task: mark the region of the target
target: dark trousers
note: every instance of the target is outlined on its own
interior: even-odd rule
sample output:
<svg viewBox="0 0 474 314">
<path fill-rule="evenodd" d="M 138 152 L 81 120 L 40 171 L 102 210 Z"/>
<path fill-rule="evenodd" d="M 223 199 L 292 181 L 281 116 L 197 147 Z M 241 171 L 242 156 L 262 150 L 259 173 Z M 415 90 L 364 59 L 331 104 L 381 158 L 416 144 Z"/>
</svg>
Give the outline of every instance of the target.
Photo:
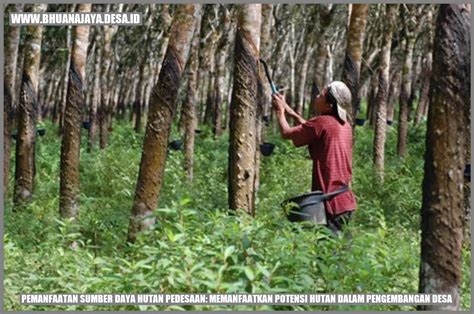
<svg viewBox="0 0 474 314">
<path fill-rule="evenodd" d="M 339 235 L 352 218 L 353 214 L 354 211 L 349 211 L 342 214 L 332 217 L 328 215 L 327 219 L 328 221 L 327 227 L 336 235 Z"/>
</svg>

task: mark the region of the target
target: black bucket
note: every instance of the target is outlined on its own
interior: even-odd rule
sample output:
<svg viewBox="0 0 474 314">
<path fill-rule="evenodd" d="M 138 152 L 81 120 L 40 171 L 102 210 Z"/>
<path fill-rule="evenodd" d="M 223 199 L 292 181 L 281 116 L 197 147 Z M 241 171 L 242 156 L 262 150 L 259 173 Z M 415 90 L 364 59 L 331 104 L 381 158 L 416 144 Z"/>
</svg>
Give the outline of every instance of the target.
<svg viewBox="0 0 474 314">
<path fill-rule="evenodd" d="M 202 132 L 203 131 L 199 129 L 195 129 L 195 134 L 201 134 Z"/>
<path fill-rule="evenodd" d="M 361 126 L 363 126 L 365 123 L 365 119 L 357 118 L 356 119 L 356 125 Z"/>
<path fill-rule="evenodd" d="M 175 140 L 169 143 L 169 147 L 174 150 L 180 150 L 182 146 L 182 141 L 180 140 Z"/>
<path fill-rule="evenodd" d="M 91 122 L 87 121 L 83 121 L 85 122 L 82 122 L 82 128 L 89 130 L 91 126 Z"/>
<path fill-rule="evenodd" d="M 275 144 L 266 142 L 260 145 L 260 150 L 262 154 L 262 155 L 266 156 L 270 156 L 273 152 L 275 147 Z"/>
<path fill-rule="evenodd" d="M 393 121 L 391 120 L 386 120 L 387 125 L 389 125 L 389 126 L 393 124 Z"/>
<path fill-rule="evenodd" d="M 266 115 L 262 117 L 262 119 L 264 122 L 265 126 L 269 126 L 270 122 L 270 116 Z"/>
<path fill-rule="evenodd" d="M 17 140 L 17 133 L 13 133 L 12 135 L 11 133 L 11 137 L 13 140 Z"/>
<path fill-rule="evenodd" d="M 41 129 L 37 129 L 37 134 L 41 137 L 45 135 L 46 133 L 46 129 L 44 128 L 39 128 Z"/>
<path fill-rule="evenodd" d="M 471 177 L 471 166 L 470 164 L 466 164 L 465 166 L 464 173 L 464 179 L 468 181 L 470 181 Z"/>
<path fill-rule="evenodd" d="M 281 204 L 284 210 L 288 220 L 291 222 L 299 222 L 308 221 L 317 224 L 327 225 L 327 221 L 325 209 L 323 200 L 325 197 L 322 191 L 313 191 L 313 192 L 294 197 L 286 200 Z"/>
</svg>

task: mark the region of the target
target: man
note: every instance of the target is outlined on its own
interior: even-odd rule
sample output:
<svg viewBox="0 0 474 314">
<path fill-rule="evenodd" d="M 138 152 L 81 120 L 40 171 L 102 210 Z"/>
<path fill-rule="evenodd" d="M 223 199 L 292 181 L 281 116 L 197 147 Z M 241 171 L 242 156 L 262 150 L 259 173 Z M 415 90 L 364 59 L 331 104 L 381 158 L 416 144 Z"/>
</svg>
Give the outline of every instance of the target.
<svg viewBox="0 0 474 314">
<path fill-rule="evenodd" d="M 281 134 L 284 139 L 291 139 L 296 147 L 307 146 L 313 163 L 312 176 L 312 191 L 318 190 L 328 193 L 336 191 L 350 184 L 352 176 L 352 128 L 347 119 L 347 115 L 342 106 L 351 106 L 351 92 L 343 82 L 335 81 L 330 84 L 317 95 L 312 95 L 314 109 L 318 115 L 307 121 L 291 109 L 285 101 L 283 96 L 277 93 L 272 96 L 272 105 L 276 113 Z M 356 206 L 355 198 L 353 192 L 349 190 L 340 194 L 325 202 L 327 212 L 328 228 L 337 234 L 343 229 L 344 225 L 351 218 Z M 291 128 L 286 118 L 285 112 L 296 119 L 300 125 Z"/>
</svg>

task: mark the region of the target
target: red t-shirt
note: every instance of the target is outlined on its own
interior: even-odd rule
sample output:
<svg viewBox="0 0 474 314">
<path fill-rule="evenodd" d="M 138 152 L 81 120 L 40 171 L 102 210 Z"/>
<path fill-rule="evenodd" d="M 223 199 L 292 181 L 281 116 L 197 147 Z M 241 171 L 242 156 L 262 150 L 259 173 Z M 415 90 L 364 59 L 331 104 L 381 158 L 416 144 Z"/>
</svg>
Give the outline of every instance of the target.
<svg viewBox="0 0 474 314">
<path fill-rule="evenodd" d="M 313 161 L 312 184 L 312 191 L 320 190 L 326 193 L 333 192 L 347 185 L 351 182 L 352 174 L 352 129 L 349 123 L 342 124 L 336 117 L 329 115 L 323 115 L 315 117 L 308 121 L 293 128 L 290 136 L 295 146 L 299 147 L 308 145 L 309 152 Z M 335 216 L 345 212 L 355 210 L 356 206 L 355 198 L 352 191 L 347 191 L 336 196 L 326 202 L 326 207 L 329 214 Z"/>
</svg>

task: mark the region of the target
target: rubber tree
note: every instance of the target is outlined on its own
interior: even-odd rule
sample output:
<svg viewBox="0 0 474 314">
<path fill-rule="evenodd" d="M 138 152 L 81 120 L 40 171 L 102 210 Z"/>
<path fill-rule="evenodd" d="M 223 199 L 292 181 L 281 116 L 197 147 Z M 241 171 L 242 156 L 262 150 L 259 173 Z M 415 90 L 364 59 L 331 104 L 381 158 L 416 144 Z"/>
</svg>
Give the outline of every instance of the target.
<svg viewBox="0 0 474 314">
<path fill-rule="evenodd" d="M 24 43 L 24 56 L 22 77 L 18 110 L 18 120 L 16 148 L 15 171 L 14 202 L 15 206 L 31 202 L 34 188 L 35 166 L 36 132 L 36 121 L 38 93 L 38 80 L 41 51 L 41 46 L 43 30 L 43 26 L 26 26 L 26 37 Z M 46 11 L 47 5 L 43 4 L 40 5 L 29 5 L 25 11 L 38 13 Z"/>
<path fill-rule="evenodd" d="M 401 86 L 399 100 L 400 109 L 399 113 L 397 151 L 398 155 L 402 157 L 406 155 L 407 149 L 408 119 L 410 96 L 412 92 L 412 78 L 413 64 L 413 54 L 416 41 L 416 36 L 419 32 L 423 23 L 423 19 L 426 15 L 419 17 L 420 11 L 420 5 L 409 4 L 400 6 L 402 19 L 404 26 L 404 36 L 405 46 L 404 57 L 401 80 Z"/>
<path fill-rule="evenodd" d="M 170 28 L 172 21 L 172 17 L 170 13 L 170 4 L 161 4 L 160 20 L 162 28 L 162 33 L 161 37 L 162 39 L 160 43 L 160 47 L 157 58 L 157 65 L 155 73 L 154 72 L 155 79 L 153 83 L 156 85 L 158 81 L 160 72 L 167 49 L 171 31 Z"/>
<path fill-rule="evenodd" d="M 151 98 L 138 178 L 128 232 L 128 241 L 134 242 L 139 232 L 154 224 L 155 220 L 152 214 L 157 204 L 163 180 L 168 143 L 172 122 L 176 112 L 176 102 L 184 69 L 188 58 L 192 39 L 194 32 L 196 20 L 200 14 L 200 4 L 187 4 L 178 6 L 171 25 L 170 38 L 159 76 L 158 82 L 154 87 Z"/>
<path fill-rule="evenodd" d="M 145 84 L 146 76 L 146 67 L 150 58 L 149 57 L 151 43 L 149 41 L 153 39 L 151 32 L 151 27 L 153 19 L 155 12 L 155 4 L 149 4 L 147 10 L 147 16 L 142 47 L 142 50 L 137 59 L 140 61 L 138 69 L 138 82 L 135 99 L 134 105 L 135 113 L 135 124 L 134 129 L 136 133 L 141 133 L 142 129 L 142 112 L 144 108 L 145 99 L 143 93 L 143 88 Z"/>
<path fill-rule="evenodd" d="M 100 148 L 105 149 L 108 144 L 108 135 L 109 129 L 111 108 L 109 106 L 110 98 L 110 92 L 112 88 L 112 80 L 111 69 L 113 69 L 112 60 L 113 62 L 112 40 L 117 31 L 118 27 L 117 25 L 104 25 L 102 37 L 103 41 L 102 46 L 103 49 L 101 63 L 101 85 L 102 87 L 100 105 L 98 109 L 99 121 L 99 126 Z M 119 4 L 115 12 L 123 12 L 123 4 Z M 110 12 L 110 5 L 106 5 L 105 12 Z"/>
<path fill-rule="evenodd" d="M 195 33 L 192 42 L 188 66 L 188 74 L 187 92 L 185 100 L 183 104 L 182 112 L 182 116 L 184 127 L 184 148 L 185 152 L 184 163 L 184 169 L 187 175 L 187 179 L 190 183 L 193 179 L 194 159 L 194 152 L 195 132 L 197 125 L 197 114 L 196 110 L 197 96 L 197 76 L 199 64 L 199 45 L 201 25 L 201 17 L 199 16 L 196 22 Z"/>
<path fill-rule="evenodd" d="M 64 69 L 61 89 L 61 99 L 58 117 L 59 121 L 58 135 L 62 135 L 63 126 L 64 118 L 64 113 L 66 105 L 67 99 L 67 94 L 69 73 L 71 56 L 72 48 L 72 39 L 71 41 L 72 33 L 72 25 L 67 26 L 66 43 L 67 56 L 66 59 L 66 65 Z M 69 4 L 68 7 L 68 12 L 74 12 L 77 4 Z"/>
<path fill-rule="evenodd" d="M 220 36 L 217 46 L 216 73 L 214 105 L 213 116 L 213 122 L 212 124 L 214 136 L 219 137 L 222 133 L 222 112 L 225 88 L 225 73 L 226 75 L 225 66 L 228 55 L 227 51 L 230 43 L 230 39 L 231 19 L 229 10 L 225 4 L 220 6 L 221 11 Z"/>
<path fill-rule="evenodd" d="M 261 24 L 261 5 L 257 4 L 239 5 L 238 24 L 235 43 L 234 58 L 233 88 L 230 112 L 229 164 L 228 186 L 229 196 L 229 209 L 243 209 L 251 215 L 255 215 L 255 169 L 254 162 L 257 144 L 256 125 L 258 77 L 258 66 Z"/>
<path fill-rule="evenodd" d="M 348 113 L 348 120 L 352 126 L 359 111 L 360 104 L 359 91 L 359 82 L 363 44 L 365 31 L 367 20 L 368 8 L 368 4 L 352 4 L 352 8 L 350 16 L 350 22 L 347 34 L 347 39 L 346 52 L 342 75 L 342 81 L 345 82 L 351 91 L 352 97 L 352 108 L 345 108 Z"/>
<path fill-rule="evenodd" d="M 98 108 L 100 104 L 101 95 L 100 80 L 102 54 L 101 39 L 100 32 L 96 29 L 94 42 L 96 43 L 94 57 L 94 74 L 93 85 L 92 87 L 93 91 L 89 115 L 89 123 L 88 142 L 87 151 L 90 153 L 96 144 L 98 124 L 97 123 L 97 116 Z"/>
<path fill-rule="evenodd" d="M 423 197 L 421 213 L 421 258 L 419 288 L 419 293 L 452 294 L 454 303 L 449 304 L 422 305 L 418 309 L 429 310 L 459 310 L 460 300 L 461 262 L 463 216 L 463 174 L 465 159 L 465 141 L 469 140 L 464 135 L 467 108 L 470 104 L 470 52 L 471 4 L 440 5 L 436 26 L 433 51 L 433 65 L 430 86 L 430 103 L 428 118 L 423 186 Z"/>
<path fill-rule="evenodd" d="M 317 13 L 319 18 L 319 36 L 317 40 L 317 47 L 314 51 L 314 73 L 312 79 L 312 90 L 317 86 L 321 90 L 326 84 L 325 75 L 324 75 L 326 71 L 325 66 L 328 55 L 328 50 L 327 48 L 329 40 L 330 34 L 329 34 L 333 27 L 331 27 L 336 11 L 337 5 L 329 4 L 322 4 L 317 8 L 319 9 Z M 313 106 L 310 106 L 308 113 L 308 117 L 312 117 L 315 114 Z"/>
<path fill-rule="evenodd" d="M 60 215 L 64 218 L 76 218 L 79 212 L 79 193 L 80 189 L 79 172 L 80 148 L 81 136 L 81 127 L 83 111 L 85 104 L 85 97 L 84 88 L 86 73 L 87 50 L 89 41 L 89 26 L 85 25 L 79 25 L 73 27 L 73 43 L 70 64 L 66 106 L 65 111 L 61 149 L 60 174 Z M 79 4 L 76 12 L 83 13 L 91 12 L 91 4 Z"/>
<path fill-rule="evenodd" d="M 373 156 L 374 167 L 379 174 L 383 179 L 386 132 L 387 108 L 387 104 L 389 88 L 389 76 L 390 70 L 391 50 L 393 29 L 395 25 L 397 9 L 397 5 L 391 4 L 386 5 L 385 21 L 382 42 L 382 49 L 379 62 L 379 75 L 378 90 L 376 98 L 376 111 L 375 130 Z"/>
<path fill-rule="evenodd" d="M 4 76 L 4 114 L 3 118 L 4 124 L 4 186 L 4 191 L 7 191 L 10 171 L 11 143 L 11 139 L 13 115 L 14 103 L 16 98 L 15 95 L 16 72 L 20 34 L 20 27 L 8 25 L 5 34 L 5 48 L 4 55 L 5 59 Z M 20 4 L 9 4 L 6 9 L 6 14 L 13 12 L 20 12 L 24 6 Z"/>
<path fill-rule="evenodd" d="M 416 112 L 414 123 L 415 125 L 419 123 L 424 116 L 425 118 L 427 114 L 429 94 L 429 84 L 431 75 L 433 46 L 434 28 L 432 27 L 433 17 L 433 13 L 430 9 L 427 13 L 427 25 L 428 41 L 422 67 L 422 75 L 421 79 L 422 81 L 422 85 L 420 93 L 419 101 Z"/>
<path fill-rule="evenodd" d="M 272 22 L 272 16 L 273 4 L 262 4 L 262 20 L 261 25 L 260 48 L 260 58 L 266 61 L 270 59 L 271 53 L 271 45 L 270 34 Z M 259 106 L 261 106 L 263 111 L 263 115 L 268 117 L 269 113 L 270 101 L 270 89 L 268 83 L 263 84 L 263 88 L 262 93 L 259 94 Z M 264 75 L 264 70 L 260 68 L 260 72 Z M 265 80 L 265 76 L 263 76 L 264 81 Z"/>
</svg>

